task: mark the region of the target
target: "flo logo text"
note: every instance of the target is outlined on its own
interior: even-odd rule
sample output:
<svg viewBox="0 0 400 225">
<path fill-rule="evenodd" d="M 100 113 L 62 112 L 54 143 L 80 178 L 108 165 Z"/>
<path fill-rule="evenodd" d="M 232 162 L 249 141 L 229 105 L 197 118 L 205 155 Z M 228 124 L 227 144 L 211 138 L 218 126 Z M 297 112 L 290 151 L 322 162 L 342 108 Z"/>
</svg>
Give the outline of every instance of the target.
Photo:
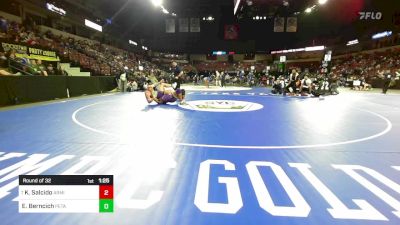
<svg viewBox="0 0 400 225">
<path fill-rule="evenodd" d="M 359 12 L 360 18 L 360 20 L 381 20 L 383 15 L 382 14 L 381 12 Z"/>
</svg>

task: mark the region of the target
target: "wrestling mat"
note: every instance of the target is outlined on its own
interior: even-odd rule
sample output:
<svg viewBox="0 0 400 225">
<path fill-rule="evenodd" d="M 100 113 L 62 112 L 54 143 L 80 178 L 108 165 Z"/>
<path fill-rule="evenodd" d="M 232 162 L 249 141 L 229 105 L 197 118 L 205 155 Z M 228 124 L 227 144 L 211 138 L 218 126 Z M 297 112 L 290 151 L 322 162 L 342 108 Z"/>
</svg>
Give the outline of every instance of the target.
<svg viewBox="0 0 400 225">
<path fill-rule="evenodd" d="M 0 110 L 0 224 L 9 225 L 39 224 L 52 225 L 120 224 L 141 225 L 253 225 L 263 224 L 286 225 L 290 224 L 303 225 L 400 225 L 400 95 L 387 95 L 350 92 L 322 99 L 305 97 L 292 97 L 272 96 L 264 87 L 248 90 L 187 91 L 187 105 L 148 105 L 142 93 L 112 94 L 79 98 Z M 74 175 L 85 174 L 114 175 L 114 213 L 87 213 L 64 214 L 60 213 L 28 214 L 18 212 L 18 178 L 20 174 Z"/>
</svg>

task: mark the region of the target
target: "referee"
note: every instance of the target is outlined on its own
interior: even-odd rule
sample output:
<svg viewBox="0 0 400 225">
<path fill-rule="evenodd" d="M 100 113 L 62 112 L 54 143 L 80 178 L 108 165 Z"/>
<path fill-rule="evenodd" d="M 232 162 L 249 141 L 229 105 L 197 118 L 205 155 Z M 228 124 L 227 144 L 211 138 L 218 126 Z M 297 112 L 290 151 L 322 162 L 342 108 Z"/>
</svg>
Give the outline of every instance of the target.
<svg viewBox="0 0 400 225">
<path fill-rule="evenodd" d="M 173 87 L 176 91 L 176 89 L 180 89 L 181 84 L 183 80 L 183 72 L 179 66 L 178 67 L 177 62 L 174 61 L 171 63 L 172 67 L 172 71 L 174 75 L 173 82 Z M 174 85 L 175 84 L 177 85 Z"/>
</svg>

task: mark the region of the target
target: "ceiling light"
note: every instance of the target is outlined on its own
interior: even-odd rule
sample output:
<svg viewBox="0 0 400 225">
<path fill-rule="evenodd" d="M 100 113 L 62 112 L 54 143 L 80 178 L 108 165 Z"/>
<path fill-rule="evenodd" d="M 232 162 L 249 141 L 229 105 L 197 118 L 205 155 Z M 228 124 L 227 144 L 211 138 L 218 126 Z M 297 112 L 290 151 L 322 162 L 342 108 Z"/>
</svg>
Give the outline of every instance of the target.
<svg viewBox="0 0 400 225">
<path fill-rule="evenodd" d="M 304 11 L 307 13 L 311 13 L 312 12 L 312 8 L 308 8 Z"/>
<path fill-rule="evenodd" d="M 258 16 L 256 16 L 256 20 L 259 20 L 260 17 Z"/>
<path fill-rule="evenodd" d="M 266 18 L 268 17 L 264 16 L 264 20 L 268 19 Z"/>
<path fill-rule="evenodd" d="M 138 45 L 137 42 L 130 40 L 129 39 L 129 44 L 131 44 L 137 46 Z"/>
<path fill-rule="evenodd" d="M 348 41 L 347 46 L 349 46 L 354 45 L 359 43 L 358 39 L 354 39 L 356 40 Z"/>
<path fill-rule="evenodd" d="M 283 2 L 284 7 L 285 6 L 288 7 L 289 6 L 289 2 L 285 0 Z"/>
<path fill-rule="evenodd" d="M 158 7 L 162 5 L 162 0 L 151 0 L 152 4 L 156 7 Z"/>
<path fill-rule="evenodd" d="M 393 32 L 391 31 L 387 31 L 379 33 L 373 35 L 372 38 L 373 39 L 377 39 L 385 37 L 391 36 Z"/>
<path fill-rule="evenodd" d="M 307 47 L 306 46 L 305 51 L 309 52 L 310 51 L 318 51 L 326 49 L 325 48 L 325 46 L 315 46 L 311 47 Z"/>
<path fill-rule="evenodd" d="M 162 10 L 163 13 L 168 14 L 169 14 L 168 9 L 167 11 L 164 7 Z"/>
<path fill-rule="evenodd" d="M 320 0 L 318 1 L 320 5 L 322 5 L 326 3 L 328 1 L 326 0 Z"/>
</svg>

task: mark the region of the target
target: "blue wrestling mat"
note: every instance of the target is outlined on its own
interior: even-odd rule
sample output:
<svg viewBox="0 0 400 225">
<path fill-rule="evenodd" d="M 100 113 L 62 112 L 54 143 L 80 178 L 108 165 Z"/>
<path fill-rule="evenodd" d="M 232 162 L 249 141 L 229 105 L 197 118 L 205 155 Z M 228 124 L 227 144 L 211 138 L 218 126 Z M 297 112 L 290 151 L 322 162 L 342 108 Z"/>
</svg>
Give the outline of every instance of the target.
<svg viewBox="0 0 400 225">
<path fill-rule="evenodd" d="M 9 225 L 37 224 L 54 225 L 118 224 L 147 225 L 253 225 L 263 224 L 286 225 L 290 224 L 303 225 L 400 225 L 400 95 L 386 95 L 351 92 L 324 98 L 270 96 L 265 88 L 252 90 L 216 92 L 187 91 L 187 105 L 148 105 L 142 93 L 120 94 L 87 97 L 0 111 L 0 224 Z M 106 214 L 49 214 L 27 214 L 18 212 L 18 177 L 22 174 L 74 175 L 85 174 L 95 174 L 114 175 L 114 213 Z"/>
</svg>

